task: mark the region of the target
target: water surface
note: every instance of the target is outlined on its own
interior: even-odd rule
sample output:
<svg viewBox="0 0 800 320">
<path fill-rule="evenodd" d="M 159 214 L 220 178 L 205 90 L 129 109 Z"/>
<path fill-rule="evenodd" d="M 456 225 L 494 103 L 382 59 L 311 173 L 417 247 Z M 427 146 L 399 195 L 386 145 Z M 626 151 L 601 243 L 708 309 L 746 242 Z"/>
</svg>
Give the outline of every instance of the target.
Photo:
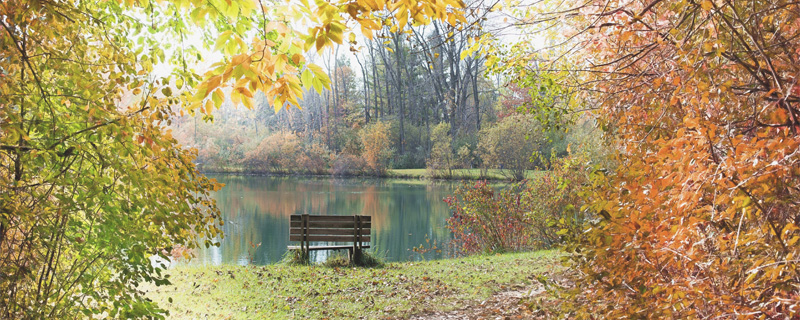
<svg viewBox="0 0 800 320">
<path fill-rule="evenodd" d="M 214 195 L 225 222 L 223 229 L 225 236 L 218 247 L 199 249 L 191 263 L 220 264 L 268 264 L 281 260 L 288 245 L 295 245 L 299 243 L 289 241 L 289 216 L 295 214 L 342 215 L 372 215 L 372 239 L 370 251 L 389 261 L 418 260 L 424 258 L 411 250 L 422 244 L 429 248 L 434 242 L 441 248 L 445 247 L 451 236 L 444 224 L 450 213 L 442 198 L 452 194 L 456 184 L 451 182 L 432 183 L 416 180 L 342 179 L 323 178 L 226 175 L 208 175 L 227 185 Z M 314 251 L 311 258 L 315 261 L 323 261 L 333 251 Z M 437 259 L 446 256 L 446 250 L 428 252 L 424 259 Z"/>
</svg>

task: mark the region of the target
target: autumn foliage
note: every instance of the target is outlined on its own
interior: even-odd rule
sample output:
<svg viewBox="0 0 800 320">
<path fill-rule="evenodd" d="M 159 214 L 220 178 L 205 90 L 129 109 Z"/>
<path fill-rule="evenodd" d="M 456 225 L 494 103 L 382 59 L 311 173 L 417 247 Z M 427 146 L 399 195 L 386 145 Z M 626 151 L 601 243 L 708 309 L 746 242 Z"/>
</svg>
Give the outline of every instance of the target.
<svg viewBox="0 0 800 320">
<path fill-rule="evenodd" d="M 369 169 L 373 175 L 381 176 L 385 174 L 393 154 L 391 147 L 390 125 L 385 122 L 378 121 L 369 125 L 360 132 L 360 136 L 363 147 L 363 157 Z"/>
<path fill-rule="evenodd" d="M 496 190 L 484 180 L 472 183 L 466 182 L 456 190 L 455 196 L 444 198 L 452 210 L 452 216 L 448 220 L 448 227 L 454 235 L 453 243 L 457 252 L 464 254 L 516 251 L 536 248 L 536 242 L 531 235 L 530 225 L 531 221 L 526 215 L 526 205 L 521 203 L 520 184 L 505 190 Z"/>
<path fill-rule="evenodd" d="M 180 145 L 167 127 L 186 112 L 203 115 L 204 120 L 213 119 L 212 111 L 228 100 L 254 108 L 254 94 L 260 91 L 270 98 L 266 102 L 277 110 L 288 104 L 298 106 L 303 89 L 330 87 L 330 80 L 320 67 L 306 61 L 304 55 L 313 48 L 319 51 L 344 43 L 345 34 L 354 37 L 352 26 L 368 37 L 385 26 L 401 32 L 411 24 L 426 24 L 439 19 L 454 27 L 466 21 L 459 1 L 375 1 L 292 3 L 274 1 L 118 1 L 60 1 L 16 0 L 0 2 L 0 319 L 163 318 L 166 312 L 144 296 L 140 284 L 168 285 L 169 281 L 164 271 L 170 250 L 178 246 L 189 248 L 212 245 L 221 235 L 222 218 L 210 194 L 222 186 L 197 172 L 194 162 L 198 152 Z M 270 145 L 258 149 L 268 155 L 264 161 L 288 164 L 287 158 L 273 157 Z M 298 152 L 298 144 L 286 139 L 278 150 L 283 153 Z M 326 161 L 304 153 L 297 163 L 301 166 Z M 202 156 L 210 158 L 232 151 L 227 145 Z M 198 70 L 205 52 L 217 55 Z M 298 23 L 307 26 L 301 34 L 290 27 Z"/>
<path fill-rule="evenodd" d="M 579 191 L 583 184 L 587 183 L 589 170 L 585 163 L 586 157 L 570 157 L 565 159 L 554 159 L 553 170 L 542 174 L 534 179 L 522 181 L 509 186 L 492 186 L 485 181 L 465 182 L 458 188 L 453 196 L 444 199 L 452 211 L 452 215 L 447 222 L 447 226 L 454 235 L 452 243 L 456 252 L 462 254 L 470 254 L 492 252 L 503 252 L 550 248 L 569 239 L 568 235 L 580 232 L 585 216 L 581 208 L 583 204 Z"/>
<path fill-rule="evenodd" d="M 622 318 L 795 318 L 800 316 L 800 275 L 798 253 L 800 246 L 800 81 L 800 5 L 787 1 L 611 1 L 590 2 L 573 10 L 574 38 L 578 45 L 588 99 L 599 102 L 598 112 L 601 125 L 617 139 L 619 169 L 597 174 L 587 195 L 588 209 L 599 214 L 573 247 L 575 266 L 579 272 L 576 294 L 591 302 L 573 306 L 568 311 L 580 317 Z"/>
</svg>

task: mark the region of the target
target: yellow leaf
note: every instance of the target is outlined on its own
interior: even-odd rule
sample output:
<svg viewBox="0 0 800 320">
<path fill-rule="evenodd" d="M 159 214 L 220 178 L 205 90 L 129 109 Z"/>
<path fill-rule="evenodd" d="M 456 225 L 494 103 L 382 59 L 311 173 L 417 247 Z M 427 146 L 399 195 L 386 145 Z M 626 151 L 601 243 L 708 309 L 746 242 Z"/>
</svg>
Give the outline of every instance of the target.
<svg viewBox="0 0 800 320">
<path fill-rule="evenodd" d="M 367 28 L 367 27 L 362 25 L 361 28 L 362 34 L 372 41 L 373 38 L 373 33 L 372 29 Z"/>
<path fill-rule="evenodd" d="M 248 98 L 253 98 L 253 94 L 247 88 L 243 87 L 237 87 L 235 90 L 235 91 Z"/>
<path fill-rule="evenodd" d="M 320 37 L 316 38 L 316 50 L 319 51 L 324 47 L 325 43 L 325 39 L 323 37 Z"/>
<path fill-rule="evenodd" d="M 334 32 L 332 28 L 332 31 L 328 34 L 328 38 L 334 42 L 341 44 L 342 42 L 342 33 L 340 32 Z"/>
<path fill-rule="evenodd" d="M 221 89 L 219 88 L 218 88 L 213 92 L 212 96 L 212 100 L 217 107 L 221 106 L 224 101 L 224 96 Z"/>
<path fill-rule="evenodd" d="M 251 98 L 244 98 L 246 99 L 242 99 L 242 103 L 244 104 L 247 109 L 253 109 L 253 99 Z"/>
<path fill-rule="evenodd" d="M 231 64 L 235 66 L 236 65 L 242 64 L 244 62 L 249 59 L 249 55 L 245 54 L 240 54 L 233 57 L 232 60 Z"/>
<path fill-rule="evenodd" d="M 219 35 L 215 44 L 215 50 L 220 51 L 225 44 L 232 33 L 232 31 L 228 30 Z"/>
<path fill-rule="evenodd" d="M 711 0 L 705 0 L 701 3 L 702 9 L 706 11 L 710 11 L 713 7 L 713 2 L 712 4 Z"/>
<path fill-rule="evenodd" d="M 201 111 L 205 114 L 211 114 L 213 109 L 213 104 L 210 98 L 209 100 L 207 100 L 205 104 L 205 108 L 202 110 Z"/>
<path fill-rule="evenodd" d="M 304 87 L 309 88 L 314 84 L 312 84 L 313 80 L 313 76 L 312 72 L 308 69 L 307 69 L 302 72 L 301 76 L 301 80 Z"/>
<path fill-rule="evenodd" d="M 448 15 L 447 20 L 448 24 L 450 24 L 452 26 L 456 26 L 457 21 L 454 15 Z"/>
</svg>

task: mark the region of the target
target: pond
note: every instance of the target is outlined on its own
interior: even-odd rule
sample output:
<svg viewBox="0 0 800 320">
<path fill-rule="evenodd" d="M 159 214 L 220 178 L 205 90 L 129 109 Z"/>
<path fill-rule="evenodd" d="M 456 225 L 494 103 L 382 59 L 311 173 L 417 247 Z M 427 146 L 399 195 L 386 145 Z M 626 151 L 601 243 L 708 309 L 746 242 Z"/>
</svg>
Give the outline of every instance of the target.
<svg viewBox="0 0 800 320">
<path fill-rule="evenodd" d="M 405 261 L 425 259 L 439 259 L 447 256 L 447 245 L 451 236 L 445 225 L 450 211 L 442 199 L 452 194 L 458 182 L 432 182 L 418 180 L 376 179 L 336 179 L 330 178 L 227 175 L 208 175 L 227 185 L 214 195 L 225 222 L 223 229 L 225 236 L 218 247 L 197 249 L 192 264 L 267 264 L 281 261 L 289 245 L 295 245 L 299 243 L 289 241 L 289 218 L 294 214 L 331 215 L 368 215 L 372 217 L 371 252 L 387 261 Z M 310 258 L 316 262 L 323 261 L 335 251 L 313 251 Z M 440 250 L 432 250 L 423 257 L 412 249 L 421 245 L 429 249 L 435 243 Z M 347 254 L 345 249 L 338 254 Z"/>
</svg>

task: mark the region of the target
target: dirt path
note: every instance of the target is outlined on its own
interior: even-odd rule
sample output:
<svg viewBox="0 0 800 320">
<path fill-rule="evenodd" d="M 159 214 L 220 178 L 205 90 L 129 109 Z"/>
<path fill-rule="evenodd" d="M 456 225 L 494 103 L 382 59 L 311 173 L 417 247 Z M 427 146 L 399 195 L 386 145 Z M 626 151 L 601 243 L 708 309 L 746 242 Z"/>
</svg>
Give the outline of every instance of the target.
<svg viewBox="0 0 800 320">
<path fill-rule="evenodd" d="M 486 300 L 478 304 L 472 305 L 456 310 L 445 312 L 435 311 L 418 314 L 409 318 L 413 320 L 440 320 L 463 319 L 531 319 L 544 318 L 542 314 L 530 309 L 520 301 L 525 300 L 529 301 L 533 298 L 545 292 L 543 285 L 537 283 L 526 287 L 519 286 L 510 288 L 496 293 Z"/>
</svg>

